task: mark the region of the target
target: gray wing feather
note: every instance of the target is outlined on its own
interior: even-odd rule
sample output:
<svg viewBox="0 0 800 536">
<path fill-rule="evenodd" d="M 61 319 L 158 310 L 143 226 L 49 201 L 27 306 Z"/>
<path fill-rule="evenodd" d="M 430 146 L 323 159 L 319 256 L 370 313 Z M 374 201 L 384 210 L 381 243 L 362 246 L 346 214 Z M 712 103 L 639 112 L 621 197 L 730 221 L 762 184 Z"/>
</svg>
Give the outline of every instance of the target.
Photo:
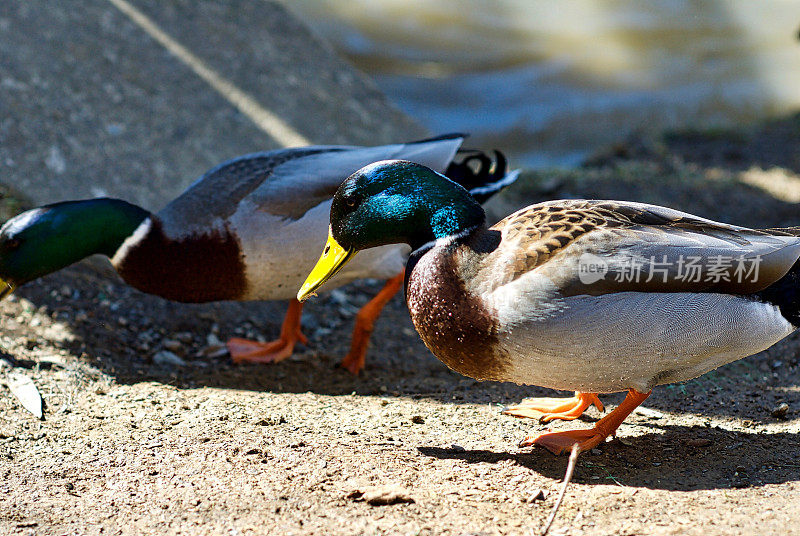
<svg viewBox="0 0 800 536">
<path fill-rule="evenodd" d="M 207 172 L 193 183 L 184 193 L 169 204 L 158 215 L 168 236 L 178 236 L 205 231 L 227 221 L 237 210 L 243 201 L 247 201 L 254 209 L 296 220 L 309 210 L 330 199 L 344 179 L 359 168 L 378 160 L 399 158 L 413 160 L 441 172 L 450 164 L 463 139 L 460 135 L 427 141 L 371 147 L 341 146 L 315 146 L 285 149 L 242 156 L 223 163 Z"/>
</svg>

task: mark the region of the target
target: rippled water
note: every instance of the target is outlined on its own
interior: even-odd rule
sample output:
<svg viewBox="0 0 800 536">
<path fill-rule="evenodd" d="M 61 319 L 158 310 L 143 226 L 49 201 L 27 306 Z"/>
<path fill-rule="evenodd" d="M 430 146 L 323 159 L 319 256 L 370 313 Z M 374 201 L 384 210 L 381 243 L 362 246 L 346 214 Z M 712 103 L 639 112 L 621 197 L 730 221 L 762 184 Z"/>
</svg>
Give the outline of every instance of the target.
<svg viewBox="0 0 800 536">
<path fill-rule="evenodd" d="M 666 0 L 649 2 L 585 0 L 542 1 L 536 0 L 445 0 L 422 2 L 391 0 L 294 0 L 286 3 L 362 70 L 368 73 L 400 107 L 436 132 L 463 131 L 474 133 L 473 143 L 505 148 L 519 164 L 538 165 L 546 163 L 572 164 L 600 146 L 621 139 L 633 130 L 686 126 L 697 127 L 722 126 L 786 112 L 800 107 L 800 0 L 723 1 L 694 1 Z"/>
</svg>

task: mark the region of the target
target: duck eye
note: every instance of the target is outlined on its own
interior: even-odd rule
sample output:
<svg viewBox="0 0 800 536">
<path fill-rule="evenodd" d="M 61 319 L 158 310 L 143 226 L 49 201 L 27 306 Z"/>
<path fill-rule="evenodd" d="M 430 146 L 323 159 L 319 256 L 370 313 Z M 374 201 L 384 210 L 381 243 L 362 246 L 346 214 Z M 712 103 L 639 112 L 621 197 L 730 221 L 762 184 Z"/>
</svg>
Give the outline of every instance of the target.
<svg viewBox="0 0 800 536">
<path fill-rule="evenodd" d="M 14 238 L 6 241 L 5 244 L 7 250 L 12 251 L 18 249 L 22 242 L 18 239 Z"/>
<path fill-rule="evenodd" d="M 348 196 L 344 201 L 346 206 L 351 209 L 356 207 L 359 203 L 359 199 L 355 196 Z"/>
</svg>

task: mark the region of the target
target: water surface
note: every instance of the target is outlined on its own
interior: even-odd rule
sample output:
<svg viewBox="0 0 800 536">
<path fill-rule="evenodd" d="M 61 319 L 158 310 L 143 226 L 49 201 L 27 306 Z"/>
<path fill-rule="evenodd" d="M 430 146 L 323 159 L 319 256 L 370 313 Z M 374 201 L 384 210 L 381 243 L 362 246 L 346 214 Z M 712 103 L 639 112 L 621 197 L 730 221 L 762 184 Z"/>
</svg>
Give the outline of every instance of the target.
<svg viewBox="0 0 800 536">
<path fill-rule="evenodd" d="M 552 1 L 532 0 L 444 0 L 425 2 L 390 0 L 297 0 L 286 3 L 364 72 L 371 75 L 396 104 L 436 132 L 463 131 L 474 133 L 473 144 L 502 146 L 519 164 L 575 164 L 586 154 L 623 138 L 633 130 L 678 127 L 706 128 L 750 122 L 766 116 L 782 114 L 800 107 L 800 43 L 796 40 L 800 21 L 800 1 L 765 0 L 756 2 L 662 0 L 650 2 L 583 0 Z"/>
</svg>

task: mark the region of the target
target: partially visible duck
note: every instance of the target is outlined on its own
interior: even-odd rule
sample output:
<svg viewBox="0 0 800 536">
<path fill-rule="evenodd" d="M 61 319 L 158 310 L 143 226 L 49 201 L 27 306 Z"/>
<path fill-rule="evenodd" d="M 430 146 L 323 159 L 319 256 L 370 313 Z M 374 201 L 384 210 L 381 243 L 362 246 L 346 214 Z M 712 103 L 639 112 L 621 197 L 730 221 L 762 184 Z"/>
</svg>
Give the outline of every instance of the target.
<svg viewBox="0 0 800 536">
<path fill-rule="evenodd" d="M 315 260 L 314 252 L 323 246 L 332 197 L 341 182 L 351 173 L 368 163 L 388 158 L 409 158 L 446 173 L 472 190 L 481 201 L 515 179 L 517 174 L 506 174 L 505 160 L 498 152 L 495 161 L 477 151 L 457 153 L 465 136 L 454 134 L 417 142 L 372 147 L 314 146 L 250 154 L 223 163 L 204 174 L 181 195 L 156 214 L 119 199 L 95 199 L 57 203 L 27 211 L 6 222 L 0 230 L 0 298 L 18 286 L 98 253 L 108 256 L 121 277 L 134 288 L 175 301 L 196 303 L 223 300 L 291 300 L 279 339 L 268 344 L 234 338 L 227 345 L 235 362 L 275 362 L 290 356 L 297 341 L 307 342 L 300 329 L 301 304 L 294 299 L 295 292 Z M 342 364 L 355 374 L 362 368 L 373 321 L 402 283 L 402 271 L 409 249 L 402 244 L 372 249 L 327 285 L 326 290 L 363 278 L 387 279 L 387 285 L 358 314 L 351 349 Z"/>
<path fill-rule="evenodd" d="M 793 332 L 800 321 L 800 228 L 754 230 L 712 221 L 665 207 L 629 202 L 581 200 L 550 201 L 526 207 L 488 228 L 482 207 L 460 186 L 425 166 L 401 160 L 374 163 L 353 174 L 340 186 L 332 201 L 328 242 L 321 257 L 297 295 L 301 301 L 369 248 L 399 243 L 409 244 L 413 250 L 406 267 L 405 293 L 413 323 L 427 347 L 451 369 L 476 379 L 506 381 L 578 392 L 572 399 L 534 399 L 523 404 L 522 412 L 535 411 L 546 418 L 575 418 L 592 403 L 601 406 L 597 394 L 627 390 L 626 400 L 589 429 L 545 433 L 525 439 L 521 445 L 540 445 L 556 453 L 569 452 L 576 443 L 582 452 L 599 444 L 659 385 L 691 379 L 720 366 L 766 349 Z"/>
</svg>

